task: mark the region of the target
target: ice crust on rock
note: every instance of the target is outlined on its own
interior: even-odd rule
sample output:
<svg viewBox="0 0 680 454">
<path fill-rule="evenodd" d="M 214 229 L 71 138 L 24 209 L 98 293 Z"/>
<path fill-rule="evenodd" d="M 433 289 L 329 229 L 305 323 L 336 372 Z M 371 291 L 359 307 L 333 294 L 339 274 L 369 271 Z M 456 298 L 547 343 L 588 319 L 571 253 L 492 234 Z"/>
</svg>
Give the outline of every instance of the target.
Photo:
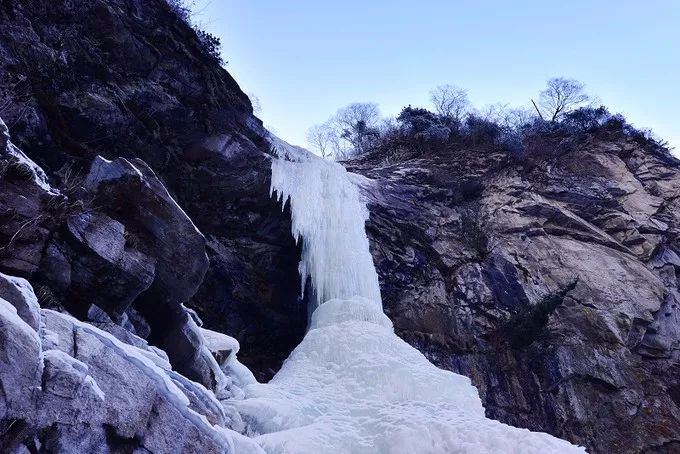
<svg viewBox="0 0 680 454">
<path fill-rule="evenodd" d="M 231 403 L 249 423 L 248 432 L 269 453 L 498 453 L 583 453 L 583 449 L 549 435 L 511 427 L 486 418 L 477 391 L 468 378 L 436 368 L 422 354 L 395 335 L 391 323 L 382 311 L 377 275 L 372 261 L 364 228 L 368 213 L 351 178 L 340 164 L 328 162 L 273 137 L 270 141 L 280 157 L 272 162 L 272 190 L 284 204 L 290 200 L 293 235 L 304 242 L 300 271 L 302 282 L 311 279 L 317 305 L 305 337 L 273 379 L 267 384 L 254 383 L 245 387 L 246 399 Z"/>
</svg>

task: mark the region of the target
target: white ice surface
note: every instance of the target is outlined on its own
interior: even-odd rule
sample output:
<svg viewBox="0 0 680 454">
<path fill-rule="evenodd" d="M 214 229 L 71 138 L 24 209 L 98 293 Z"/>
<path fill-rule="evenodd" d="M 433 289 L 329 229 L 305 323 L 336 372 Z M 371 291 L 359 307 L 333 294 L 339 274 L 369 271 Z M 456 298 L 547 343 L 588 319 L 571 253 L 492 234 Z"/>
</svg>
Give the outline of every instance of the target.
<svg viewBox="0 0 680 454">
<path fill-rule="evenodd" d="M 271 142 L 280 155 L 289 159 L 273 159 L 271 189 L 284 204 L 292 200 L 291 210 L 292 232 L 297 241 L 302 240 L 302 258 L 299 268 L 303 290 L 306 279 L 310 278 L 317 307 L 322 302 L 335 298 L 347 299 L 358 296 L 366 298 L 373 303 L 379 305 L 381 300 L 377 274 L 373 264 L 368 241 L 364 229 L 364 223 L 369 213 L 361 199 L 357 188 L 342 165 L 322 159 L 298 147 L 294 147 L 274 137 Z"/>
<path fill-rule="evenodd" d="M 382 311 L 377 276 L 369 251 L 364 227 L 367 211 L 347 173 L 339 164 L 322 161 L 273 137 L 272 141 L 281 158 L 272 163 L 272 188 L 284 202 L 291 198 L 294 236 L 303 238 L 302 279 L 311 278 L 319 305 L 313 314 L 308 333 L 269 384 L 254 383 L 245 388 L 246 400 L 231 402 L 249 424 L 249 433 L 269 453 L 405 453 L 569 453 L 586 451 L 549 435 L 511 427 L 486 418 L 477 391 L 467 378 L 435 367 L 422 354 L 395 335 L 390 322 Z"/>
<path fill-rule="evenodd" d="M 210 351 L 230 351 L 230 357 L 235 356 L 238 352 L 240 348 L 239 342 L 234 338 L 225 334 L 203 328 L 200 328 L 200 330 L 206 345 Z"/>
<path fill-rule="evenodd" d="M 270 383 L 246 386 L 246 400 L 234 403 L 244 419 L 250 422 L 257 442 L 269 453 L 515 453 L 567 453 L 584 451 L 549 435 L 511 427 L 484 417 L 484 411 L 476 390 L 467 378 L 435 367 L 422 354 L 400 339 L 381 320 L 380 314 L 367 315 L 371 309 L 378 310 L 361 300 L 335 300 L 321 305 L 314 313 L 316 322 Z M 365 306 L 359 318 L 373 321 L 349 320 L 342 304 L 350 306 Z"/>
</svg>

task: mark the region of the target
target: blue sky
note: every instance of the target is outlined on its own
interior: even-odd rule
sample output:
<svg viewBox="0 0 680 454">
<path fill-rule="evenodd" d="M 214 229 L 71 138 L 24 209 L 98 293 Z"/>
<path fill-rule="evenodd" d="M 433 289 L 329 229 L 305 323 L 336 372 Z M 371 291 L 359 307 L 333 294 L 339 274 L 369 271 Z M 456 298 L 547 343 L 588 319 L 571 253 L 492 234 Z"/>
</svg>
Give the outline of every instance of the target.
<svg viewBox="0 0 680 454">
<path fill-rule="evenodd" d="M 457 1 L 346 0 L 341 2 L 302 0 L 197 0 L 195 22 L 221 38 L 227 67 L 245 92 L 257 94 L 262 104 L 261 119 L 281 137 L 293 143 L 303 144 L 307 127 L 324 121 L 342 106 L 355 102 L 377 102 L 385 115 L 396 115 L 405 104 L 428 106 L 429 89 L 441 84 L 453 84 L 467 89 L 472 103 L 479 107 L 496 102 L 524 105 L 542 89 L 546 80 L 557 75 L 584 81 L 590 94 L 596 96 L 613 111 L 625 114 L 636 126 L 651 128 L 680 151 L 680 0 L 626 1 Z"/>
</svg>

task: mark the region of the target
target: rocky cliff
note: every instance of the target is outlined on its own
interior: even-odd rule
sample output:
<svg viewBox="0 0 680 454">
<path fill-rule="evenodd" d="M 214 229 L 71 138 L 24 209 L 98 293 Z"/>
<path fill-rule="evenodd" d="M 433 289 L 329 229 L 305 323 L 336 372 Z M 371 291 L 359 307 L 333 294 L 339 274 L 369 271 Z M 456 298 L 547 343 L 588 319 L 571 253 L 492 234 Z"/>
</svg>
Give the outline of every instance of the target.
<svg viewBox="0 0 680 454">
<path fill-rule="evenodd" d="M 239 356 L 261 380 L 269 378 L 304 334 L 307 310 L 299 295 L 297 267 L 301 252 L 290 235 L 290 213 L 269 197 L 270 158 L 261 123 L 253 116 L 250 102 L 227 72 L 205 53 L 195 32 L 162 1 L 97 0 L 85 2 L 31 0 L 0 4 L 0 115 L 7 125 L 0 133 L 0 295 L 3 299 L 2 344 L 0 426 L 5 449 L 53 450 L 104 445 L 116 453 L 142 449 L 163 452 L 174 438 L 209 452 L 224 439 L 220 427 L 239 428 L 239 422 L 221 410 L 218 399 L 238 393 L 238 381 L 225 364 L 235 347 L 207 329 L 232 335 L 242 344 Z M 589 134 L 566 152 L 555 154 L 545 144 L 546 159 L 521 161 L 489 148 L 463 146 L 433 154 L 414 147 L 398 163 L 377 153 L 347 164 L 350 169 L 367 177 L 360 180 L 370 211 L 368 230 L 385 308 L 399 334 L 440 366 L 469 376 L 480 391 L 489 416 L 514 425 L 545 431 L 588 447 L 590 452 L 671 452 L 680 449 L 680 385 L 678 379 L 678 282 L 680 167 L 666 152 L 620 133 Z M 101 394 L 128 397 L 102 405 Z M 228 434 L 232 447 L 240 441 Z"/>
<path fill-rule="evenodd" d="M 411 150 L 415 156 L 390 165 L 379 153 L 351 164 L 351 169 L 368 177 L 364 190 L 372 213 L 367 228 L 380 277 L 384 306 L 399 335 L 420 349 L 438 366 L 469 376 L 481 392 L 488 415 L 511 424 L 550 432 L 588 447 L 593 452 L 673 452 L 680 449 L 678 386 L 679 307 L 678 280 L 680 163 L 661 148 L 634 140 L 621 133 L 607 131 L 588 135 L 566 152 L 553 155 L 548 147 L 542 160 L 514 159 L 484 147 L 457 147 L 433 156 Z"/>
<path fill-rule="evenodd" d="M 210 265 L 194 264 L 191 285 L 175 298 L 183 303 L 190 299 L 207 323 L 237 335 L 244 345 L 243 360 L 267 378 L 300 340 L 304 331 L 306 311 L 298 302 L 297 267 L 299 253 L 290 233 L 290 219 L 269 196 L 270 165 L 261 122 L 253 117 L 250 103 L 231 76 L 203 51 L 196 33 L 162 0 L 145 1 L 99 0 L 91 2 L 47 1 L 6 2 L 0 5 L 0 96 L 2 100 L 0 115 L 11 128 L 13 141 L 52 176 L 52 182 L 66 194 L 79 187 L 95 157 L 141 159 L 165 187 L 205 237 Z M 68 288 L 72 284 L 42 271 L 52 229 L 42 221 L 15 238 L 15 254 L 2 263 L 8 273 L 30 278 L 73 307 L 87 306 L 93 293 L 102 293 L 97 284 Z M 107 215 L 124 224 L 152 202 L 137 200 L 139 183 L 128 182 L 104 195 Z M 127 239 L 144 247 L 150 237 L 136 218 L 137 227 L 127 226 Z M 119 290 L 128 294 L 111 296 L 134 301 L 147 284 L 142 282 L 121 284 Z M 26 219 L 22 217 L 2 227 L 9 238 Z M 72 194 L 66 205 L 82 204 L 83 194 Z M 155 299 L 160 280 L 143 298 Z M 27 251 L 19 252 L 19 243 L 26 243 Z M 126 206 L 118 202 L 128 198 Z M 194 260 L 191 254 L 182 260 Z M 203 261 L 202 251 L 196 260 Z"/>
</svg>

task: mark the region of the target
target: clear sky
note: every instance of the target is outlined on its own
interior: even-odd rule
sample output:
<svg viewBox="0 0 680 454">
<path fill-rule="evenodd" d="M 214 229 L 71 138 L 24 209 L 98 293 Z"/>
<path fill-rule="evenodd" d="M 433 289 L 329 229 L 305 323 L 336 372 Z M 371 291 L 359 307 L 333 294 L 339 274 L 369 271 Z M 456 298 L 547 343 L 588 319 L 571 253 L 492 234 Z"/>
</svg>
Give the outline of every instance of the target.
<svg viewBox="0 0 680 454">
<path fill-rule="evenodd" d="M 404 105 L 428 106 L 429 89 L 441 84 L 453 84 L 467 89 L 471 102 L 478 107 L 497 102 L 526 105 L 543 87 L 548 78 L 558 76 L 578 79 L 586 84 L 587 91 L 615 112 L 621 112 L 638 127 L 649 127 L 680 151 L 680 0 L 503 1 L 389 0 L 197 0 L 195 22 L 221 38 L 227 67 L 246 93 L 256 93 L 262 104 L 261 119 L 281 137 L 293 143 L 304 145 L 306 129 L 323 121 L 341 107 L 353 102 L 376 102 L 385 115 L 396 115 Z"/>
</svg>

